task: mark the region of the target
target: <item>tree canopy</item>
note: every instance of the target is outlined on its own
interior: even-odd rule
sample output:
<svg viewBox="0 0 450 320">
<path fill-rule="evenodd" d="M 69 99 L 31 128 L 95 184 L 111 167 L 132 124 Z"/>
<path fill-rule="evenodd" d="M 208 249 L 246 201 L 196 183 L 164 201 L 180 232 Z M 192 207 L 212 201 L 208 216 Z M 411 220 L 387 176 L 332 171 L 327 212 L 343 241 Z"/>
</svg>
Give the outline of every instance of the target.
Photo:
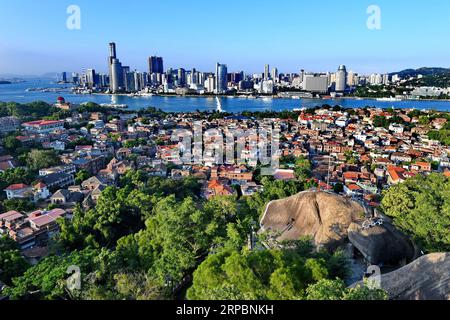
<svg viewBox="0 0 450 320">
<path fill-rule="evenodd" d="M 342 254 L 339 250 L 333 255 L 323 252 L 315 252 L 307 239 L 285 249 L 259 250 L 224 250 L 216 254 L 210 255 L 198 268 L 194 273 L 193 285 L 188 291 L 187 295 L 188 299 L 201 300 L 299 300 L 306 299 L 308 286 L 324 279 L 332 279 L 346 273 L 347 267 L 346 260 L 342 258 Z"/>
<path fill-rule="evenodd" d="M 408 234 L 427 252 L 446 252 L 450 250 L 450 180 L 442 174 L 434 173 L 428 176 L 418 175 L 405 181 L 404 183 L 394 186 L 384 192 L 384 196 L 382 202 L 382 208 L 389 217 L 393 218 L 395 225 Z"/>
</svg>

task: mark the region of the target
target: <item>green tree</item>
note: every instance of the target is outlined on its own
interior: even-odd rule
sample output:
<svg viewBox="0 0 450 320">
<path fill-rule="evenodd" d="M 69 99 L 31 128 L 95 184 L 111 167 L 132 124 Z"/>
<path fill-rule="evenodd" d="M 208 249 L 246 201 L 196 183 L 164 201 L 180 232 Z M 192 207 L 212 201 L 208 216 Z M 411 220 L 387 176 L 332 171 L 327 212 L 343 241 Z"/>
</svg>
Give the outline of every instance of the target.
<svg viewBox="0 0 450 320">
<path fill-rule="evenodd" d="M 8 285 L 11 285 L 12 278 L 22 275 L 28 267 L 28 262 L 21 256 L 20 249 L 16 242 L 8 237 L 4 236 L 0 236 L 0 281 Z"/>
<path fill-rule="evenodd" d="M 309 286 L 306 291 L 307 295 L 307 300 L 324 300 L 328 301 L 333 300 L 361 300 L 365 301 L 372 300 L 388 300 L 388 295 L 384 290 L 377 288 L 372 288 L 366 284 L 357 286 L 353 288 L 347 288 L 342 280 L 338 279 L 334 280 L 327 279 L 323 279 Z"/>
<path fill-rule="evenodd" d="M 82 170 L 78 171 L 75 177 L 75 183 L 80 185 L 83 181 L 87 180 L 90 176 L 90 174 L 85 170 Z"/>
<path fill-rule="evenodd" d="M 34 149 L 27 155 L 26 159 L 26 163 L 28 167 L 32 170 L 38 170 L 56 165 L 60 163 L 60 161 L 58 158 L 57 154 L 52 150 L 40 150 Z"/>
<path fill-rule="evenodd" d="M 312 164 L 310 160 L 302 156 L 295 161 L 295 172 L 298 178 L 303 181 L 311 177 Z"/>
<path fill-rule="evenodd" d="M 441 174 L 434 173 L 428 176 L 419 175 L 407 180 L 403 183 L 392 187 L 383 193 L 382 208 L 386 214 L 392 218 L 396 226 L 413 237 L 416 242 L 427 252 L 445 252 L 450 250 L 450 234 L 448 231 L 450 228 L 450 182 L 448 178 Z"/>
<path fill-rule="evenodd" d="M 16 136 L 12 135 L 10 135 L 4 138 L 4 146 L 9 152 L 14 153 L 15 153 L 15 151 L 21 147 L 22 147 L 22 143 L 17 139 L 16 140 Z"/>
<path fill-rule="evenodd" d="M 5 210 L 10 211 L 27 212 L 32 210 L 35 209 L 35 206 L 31 201 L 23 199 L 7 199 L 9 200 L 4 200 L 3 205 L 5 209 Z"/>
<path fill-rule="evenodd" d="M 5 290 L 5 294 L 12 299 L 43 299 L 48 300 L 63 299 L 67 299 L 71 298 L 66 286 L 66 279 L 68 278 L 67 271 L 70 266 L 76 266 L 80 267 L 82 275 L 86 275 L 95 270 L 99 269 L 99 263 L 100 251 L 90 250 L 77 251 L 59 256 L 50 256 L 46 258 L 38 264 L 28 269 L 23 275 L 12 280 L 12 285 Z"/>
<path fill-rule="evenodd" d="M 193 284 L 187 293 L 188 299 L 195 300 L 199 299 L 214 300 L 223 299 L 278 300 L 294 300 L 305 299 L 308 286 L 324 279 L 335 276 L 336 271 L 330 262 L 332 257 L 328 254 L 315 252 L 309 242 L 300 241 L 291 244 L 284 249 L 274 250 L 255 250 L 251 251 L 245 250 L 240 251 L 225 249 L 216 254 L 209 255 L 207 259 L 200 265 L 194 273 Z"/>
</svg>

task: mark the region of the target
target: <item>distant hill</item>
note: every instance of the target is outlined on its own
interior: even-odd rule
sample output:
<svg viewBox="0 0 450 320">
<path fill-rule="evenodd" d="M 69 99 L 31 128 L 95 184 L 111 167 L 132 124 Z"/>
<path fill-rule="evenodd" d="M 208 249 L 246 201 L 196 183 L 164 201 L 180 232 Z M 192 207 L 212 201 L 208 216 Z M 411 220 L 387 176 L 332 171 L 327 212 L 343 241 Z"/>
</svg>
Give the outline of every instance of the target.
<svg viewBox="0 0 450 320">
<path fill-rule="evenodd" d="M 396 75 L 396 74 L 403 78 L 414 77 L 418 76 L 419 75 L 427 76 L 444 75 L 449 75 L 450 73 L 450 69 L 445 68 L 431 67 L 422 67 L 424 68 L 414 69 L 406 69 L 399 72 L 395 72 L 390 74 L 391 75 Z"/>
<path fill-rule="evenodd" d="M 413 69 L 408 69 L 395 73 L 391 73 L 391 75 L 398 74 L 402 79 L 407 79 L 411 77 L 415 78 L 419 75 L 424 76 L 420 79 L 414 79 L 407 82 L 406 85 L 410 85 L 416 87 L 424 86 L 435 87 L 441 87 L 443 88 L 450 87 L 450 69 L 444 68 L 431 68 L 423 67 L 425 68 Z"/>
</svg>

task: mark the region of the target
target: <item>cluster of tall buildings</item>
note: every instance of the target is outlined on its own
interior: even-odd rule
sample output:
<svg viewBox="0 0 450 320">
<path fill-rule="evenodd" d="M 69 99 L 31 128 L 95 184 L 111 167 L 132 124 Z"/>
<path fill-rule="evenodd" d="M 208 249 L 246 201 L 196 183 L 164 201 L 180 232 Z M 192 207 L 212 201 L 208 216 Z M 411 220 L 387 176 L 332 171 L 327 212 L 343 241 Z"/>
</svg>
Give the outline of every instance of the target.
<svg viewBox="0 0 450 320">
<path fill-rule="evenodd" d="M 332 92 L 343 93 L 359 85 L 370 84 L 388 84 L 395 79 L 387 75 L 375 74 L 368 76 L 361 76 L 347 69 L 345 65 L 340 65 L 335 73 L 310 73 L 303 70 L 298 73 L 283 74 L 278 72 L 277 68 L 270 69 L 269 63 L 264 66 L 264 71 L 259 74 L 247 75 L 242 72 L 229 72 L 226 64 L 216 63 L 215 72 L 201 72 L 195 69 L 189 70 L 182 68 L 165 70 L 163 58 L 151 55 L 148 59 L 148 72 L 132 71 L 129 66 L 124 66 L 117 56 L 116 43 L 109 43 L 109 51 L 108 64 L 109 70 L 108 74 L 97 73 L 94 69 L 83 70 L 81 74 L 74 73 L 69 81 L 66 73 L 62 73 L 62 82 L 73 82 L 85 88 L 113 93 L 126 92 L 139 92 L 145 90 L 160 93 L 185 93 L 189 92 L 204 93 L 224 94 L 231 90 L 250 93 L 273 94 L 278 88 L 294 89 L 313 93 L 324 94 Z"/>
</svg>

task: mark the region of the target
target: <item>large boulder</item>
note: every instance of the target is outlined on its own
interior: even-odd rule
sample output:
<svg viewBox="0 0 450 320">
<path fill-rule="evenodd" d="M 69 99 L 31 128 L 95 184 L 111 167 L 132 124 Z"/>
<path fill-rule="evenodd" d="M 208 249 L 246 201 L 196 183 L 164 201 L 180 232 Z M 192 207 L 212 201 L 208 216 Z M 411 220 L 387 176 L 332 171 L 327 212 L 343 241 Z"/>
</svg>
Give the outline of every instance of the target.
<svg viewBox="0 0 450 320">
<path fill-rule="evenodd" d="M 409 264 L 395 271 L 385 274 L 381 276 L 381 286 L 389 295 L 390 299 L 397 300 L 450 300 L 450 253 L 435 253 L 423 256 Z"/>
<path fill-rule="evenodd" d="M 368 229 L 362 228 L 361 224 L 357 223 L 352 223 L 348 230 L 348 237 L 353 246 L 356 247 L 369 263 L 374 264 L 384 264 L 395 265 L 399 264 L 403 265 L 413 260 L 416 255 L 416 248 L 409 238 L 399 231 L 389 222 L 385 220 L 382 225 L 378 225 Z"/>
<path fill-rule="evenodd" d="M 325 246 L 329 248 L 335 247 L 344 243 L 348 236 L 348 228 L 354 222 L 362 222 L 365 210 L 362 206 L 355 202 L 340 196 L 323 192 L 311 192 L 307 191 L 282 200 L 273 201 L 268 204 L 266 211 L 261 221 L 262 230 L 270 230 L 279 233 L 278 240 L 297 240 L 302 237 L 307 236 L 311 237 L 317 246 Z"/>
</svg>

